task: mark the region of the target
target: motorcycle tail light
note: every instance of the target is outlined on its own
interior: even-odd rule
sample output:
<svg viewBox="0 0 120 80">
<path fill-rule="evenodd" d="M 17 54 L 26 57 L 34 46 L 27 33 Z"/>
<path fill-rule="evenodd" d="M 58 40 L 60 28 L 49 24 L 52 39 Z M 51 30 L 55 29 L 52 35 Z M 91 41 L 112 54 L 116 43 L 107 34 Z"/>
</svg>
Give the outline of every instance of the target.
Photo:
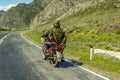
<svg viewBox="0 0 120 80">
<path fill-rule="evenodd" d="M 51 48 L 48 48 L 47 52 L 50 53 L 52 51 Z"/>
<path fill-rule="evenodd" d="M 58 51 L 62 50 L 62 46 L 56 46 L 56 50 L 60 50 Z"/>
</svg>

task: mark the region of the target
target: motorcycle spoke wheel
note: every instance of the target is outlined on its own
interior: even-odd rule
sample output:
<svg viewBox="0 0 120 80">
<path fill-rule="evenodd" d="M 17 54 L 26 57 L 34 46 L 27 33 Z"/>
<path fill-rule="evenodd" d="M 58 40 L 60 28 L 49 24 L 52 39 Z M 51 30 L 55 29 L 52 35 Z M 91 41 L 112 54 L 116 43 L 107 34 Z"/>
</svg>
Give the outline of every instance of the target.
<svg viewBox="0 0 120 80">
<path fill-rule="evenodd" d="M 59 67 L 60 62 L 57 61 L 57 55 L 55 53 L 53 56 L 53 64 L 51 64 L 55 67 Z"/>
</svg>

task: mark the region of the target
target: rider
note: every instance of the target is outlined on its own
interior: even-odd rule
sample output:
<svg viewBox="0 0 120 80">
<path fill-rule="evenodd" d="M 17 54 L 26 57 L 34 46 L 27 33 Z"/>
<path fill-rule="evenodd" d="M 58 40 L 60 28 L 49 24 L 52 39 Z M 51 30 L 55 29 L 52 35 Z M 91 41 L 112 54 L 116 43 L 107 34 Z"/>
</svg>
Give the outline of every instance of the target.
<svg viewBox="0 0 120 80">
<path fill-rule="evenodd" d="M 62 45 L 66 43 L 67 36 L 66 35 L 64 31 L 63 33 L 63 31 L 60 27 L 60 23 L 57 19 L 53 24 L 54 26 L 50 32 L 48 36 L 51 41 L 57 44 Z"/>
<path fill-rule="evenodd" d="M 63 33 L 63 31 L 60 27 L 60 23 L 57 19 L 55 22 L 54 20 L 53 27 L 48 31 L 47 35 L 49 39 L 48 41 L 44 43 L 45 48 L 46 50 L 44 51 L 47 51 L 48 47 L 51 47 L 55 44 L 62 45 L 66 43 L 67 36 L 66 35 L 64 31 Z M 65 46 L 64 45 L 64 47 L 65 47 Z"/>
</svg>

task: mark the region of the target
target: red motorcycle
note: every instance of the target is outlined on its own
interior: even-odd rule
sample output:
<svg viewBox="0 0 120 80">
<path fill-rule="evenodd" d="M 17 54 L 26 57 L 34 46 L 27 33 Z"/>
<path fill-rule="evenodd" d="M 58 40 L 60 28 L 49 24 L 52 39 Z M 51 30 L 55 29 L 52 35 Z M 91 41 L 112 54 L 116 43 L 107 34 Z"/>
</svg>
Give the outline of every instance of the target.
<svg viewBox="0 0 120 80">
<path fill-rule="evenodd" d="M 53 44 L 55 45 L 53 46 L 48 48 L 46 52 L 45 53 L 44 46 L 43 46 L 42 50 L 43 48 L 43 59 L 46 60 L 50 60 L 50 62 L 53 66 L 58 67 L 59 67 L 60 63 L 63 62 L 63 57 L 64 59 L 63 54 L 63 52 L 62 54 L 64 46 L 62 45 Z"/>
</svg>

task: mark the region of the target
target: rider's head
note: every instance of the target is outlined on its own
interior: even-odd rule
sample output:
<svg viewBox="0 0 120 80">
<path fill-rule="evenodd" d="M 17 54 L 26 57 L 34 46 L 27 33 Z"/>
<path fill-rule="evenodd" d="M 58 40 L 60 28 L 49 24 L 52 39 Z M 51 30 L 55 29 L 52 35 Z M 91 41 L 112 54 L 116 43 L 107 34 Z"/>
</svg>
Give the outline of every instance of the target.
<svg viewBox="0 0 120 80">
<path fill-rule="evenodd" d="M 60 28 L 60 24 L 59 20 L 55 20 L 57 21 L 54 21 L 53 25 L 55 26 L 53 27 Z"/>
</svg>

